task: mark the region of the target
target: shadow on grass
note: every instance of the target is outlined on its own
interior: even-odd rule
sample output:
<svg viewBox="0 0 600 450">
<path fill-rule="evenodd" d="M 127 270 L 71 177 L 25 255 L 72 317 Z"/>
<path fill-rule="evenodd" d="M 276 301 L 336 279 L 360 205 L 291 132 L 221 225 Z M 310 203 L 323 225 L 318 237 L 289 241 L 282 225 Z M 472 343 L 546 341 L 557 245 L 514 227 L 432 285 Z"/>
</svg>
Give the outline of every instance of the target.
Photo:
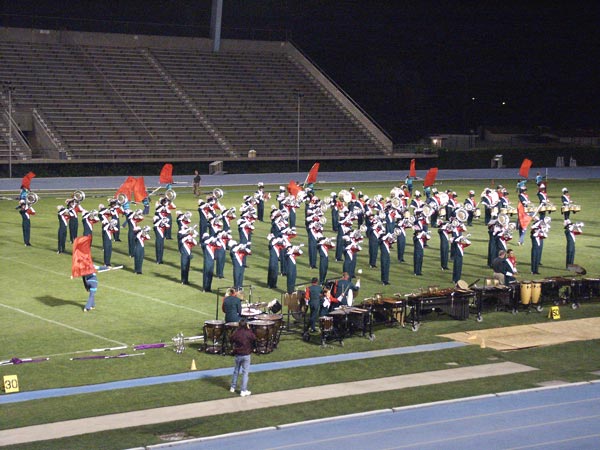
<svg viewBox="0 0 600 450">
<path fill-rule="evenodd" d="M 58 307 L 62 306 L 71 305 L 75 306 L 81 309 L 83 300 L 86 300 L 87 294 L 83 295 L 81 300 L 77 301 L 71 300 L 67 300 L 48 295 L 46 296 L 41 296 L 35 297 L 38 301 L 48 306 L 53 307 Z"/>
</svg>

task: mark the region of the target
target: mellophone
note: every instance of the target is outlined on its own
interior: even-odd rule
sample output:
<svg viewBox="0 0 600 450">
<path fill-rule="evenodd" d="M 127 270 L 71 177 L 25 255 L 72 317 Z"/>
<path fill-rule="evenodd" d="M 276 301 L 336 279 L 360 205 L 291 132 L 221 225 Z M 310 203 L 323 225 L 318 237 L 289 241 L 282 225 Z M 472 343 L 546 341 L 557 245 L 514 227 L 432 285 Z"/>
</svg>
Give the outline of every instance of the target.
<svg viewBox="0 0 600 450">
<path fill-rule="evenodd" d="M 256 337 L 254 352 L 262 354 L 270 353 L 278 347 L 282 330 L 283 322 L 283 315 L 279 314 L 262 314 L 259 309 L 257 314 L 252 316 L 244 315 L 248 320 L 248 325 L 254 333 Z M 204 344 L 204 352 L 212 354 L 233 354 L 233 348 L 230 338 L 239 326 L 239 322 L 229 322 L 227 323 L 223 320 L 206 320 L 203 328 Z"/>
</svg>

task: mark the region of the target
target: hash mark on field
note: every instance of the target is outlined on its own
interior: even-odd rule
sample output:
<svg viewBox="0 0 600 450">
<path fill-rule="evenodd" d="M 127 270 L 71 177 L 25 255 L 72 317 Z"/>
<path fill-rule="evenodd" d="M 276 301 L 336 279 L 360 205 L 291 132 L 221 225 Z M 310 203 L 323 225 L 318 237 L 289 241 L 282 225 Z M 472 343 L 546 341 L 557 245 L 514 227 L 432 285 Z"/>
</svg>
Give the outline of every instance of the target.
<svg viewBox="0 0 600 450">
<path fill-rule="evenodd" d="M 11 306 L 0 303 L 0 306 L 35 318 L 44 321 L 81 333 L 97 338 L 120 345 L 127 345 L 127 344 L 114 340 L 92 333 L 91 332 L 79 329 L 66 324 L 62 323 L 49 319 L 37 315 Z"/>
</svg>

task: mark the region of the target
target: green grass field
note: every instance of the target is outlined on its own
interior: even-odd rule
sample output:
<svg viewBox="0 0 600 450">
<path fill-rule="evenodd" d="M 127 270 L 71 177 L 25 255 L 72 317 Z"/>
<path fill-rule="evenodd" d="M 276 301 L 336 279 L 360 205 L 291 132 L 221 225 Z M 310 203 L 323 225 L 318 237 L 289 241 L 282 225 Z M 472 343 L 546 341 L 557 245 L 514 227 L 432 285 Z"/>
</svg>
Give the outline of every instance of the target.
<svg viewBox="0 0 600 450">
<path fill-rule="evenodd" d="M 194 358 L 199 369 L 230 367 L 231 358 L 200 353 L 193 344 L 181 356 L 169 349 L 147 350 L 143 357 L 70 362 L 71 357 L 91 354 L 90 349 L 129 345 L 146 343 L 167 342 L 180 331 L 186 336 L 200 335 L 204 321 L 214 319 L 218 295 L 200 292 L 202 277 L 202 254 L 198 247 L 191 265 L 190 286 L 181 286 L 176 241 L 167 241 L 163 266 L 154 264 L 154 240 L 148 241 L 142 277 L 133 275 L 133 261 L 127 255 L 127 240 L 114 244 L 112 265 L 124 264 L 124 269 L 100 274 L 96 311 L 82 313 L 87 296 L 80 280 L 70 280 L 71 254 L 57 255 L 57 207 L 70 194 L 42 194 L 32 221 L 32 248 L 22 245 L 21 220 L 14 201 L 0 201 L 1 223 L 5 238 L 0 254 L 2 291 L 0 295 L 1 342 L 0 359 L 36 357 L 51 357 L 47 363 L 0 366 L 0 375 L 17 374 L 21 392 L 185 372 Z M 331 415 L 531 386 L 548 379 L 578 380 L 590 378 L 589 371 L 600 369 L 600 354 L 594 341 L 503 354 L 487 348 L 469 347 L 427 355 L 387 357 L 368 362 L 358 361 L 325 366 L 252 374 L 251 381 L 252 392 L 264 392 L 326 383 L 441 369 L 450 360 L 464 365 L 485 363 L 491 358 L 514 360 L 543 369 L 532 375 L 515 375 L 496 380 L 470 382 L 468 387 L 451 385 L 393 393 L 343 399 L 335 404 L 301 405 L 251 413 L 242 421 L 216 414 L 214 420 L 192 421 L 62 440 L 49 446 L 56 448 L 89 448 L 101 438 L 107 448 L 121 448 L 160 441 L 156 435 L 182 429 L 190 435 L 199 436 Z M 0 429 L 141 409 L 228 397 L 226 378 L 117 391 L 19 403 L 0 406 Z M 255 363 L 411 345 L 441 341 L 437 334 L 547 321 L 546 314 L 512 314 L 492 312 L 484 315 L 484 322 L 456 321 L 444 316 L 424 323 L 416 334 L 408 328 L 375 328 L 375 341 L 357 337 L 346 340 L 344 346 L 319 347 L 316 335 L 310 343 L 303 342 L 298 333 L 284 335 L 276 352 L 253 357 Z M 440 271 L 438 241 L 435 229 L 424 259 L 423 278 L 412 275 L 412 242 L 407 238 L 406 263 L 392 262 L 391 286 L 381 286 L 379 269 L 369 269 L 366 240 L 356 266 L 363 269 L 359 299 L 377 294 L 407 293 L 428 286 L 451 287 L 451 273 Z M 577 238 L 576 262 L 587 269 L 589 277 L 600 276 L 597 192 L 594 181 L 549 182 L 550 199 L 559 204 L 561 186 L 567 185 L 574 201 L 582 206 L 582 212 L 571 218 L 585 223 L 584 234 Z M 282 290 L 266 289 L 267 239 L 270 223 L 257 223 L 253 241 L 253 255 L 249 256 L 244 284 L 253 286 L 253 302 L 281 299 Z M 560 213 L 554 213 L 550 235 L 545 243 L 540 277 L 572 275 L 565 269 L 565 238 Z M 492 276 L 486 265 L 487 228 L 480 222 L 469 229 L 473 244 L 465 250 L 463 280 L 470 282 Z M 580 309 L 561 308 L 562 320 L 600 315 L 599 304 L 583 304 Z M 514 245 L 522 280 L 531 278 L 529 266 L 530 242 L 528 236 L 523 247 L 518 246 Z M 485 183 L 474 181 L 456 181 L 439 184 L 440 189 L 453 188 L 463 200 L 469 188 L 481 193 Z M 243 195 L 252 192 L 254 187 L 225 189 L 224 205 L 239 207 Z M 179 210 L 192 210 L 197 221 L 196 199 L 179 189 L 176 201 Z M 306 283 L 319 272 L 308 268 L 307 253 L 299 259 L 298 284 Z M 392 183 L 354 185 L 368 195 L 389 193 Z M 105 195 L 88 192 L 83 206 L 89 210 L 106 201 Z M 228 259 L 225 280 L 214 279 L 213 291 L 231 285 L 231 265 Z M 102 257 L 100 232 L 97 224 L 92 254 L 98 264 Z M 303 208 L 299 208 L 297 243 L 306 242 Z M 318 185 L 320 197 L 349 186 Z M 340 276 L 341 264 L 330 258 L 329 278 Z M 514 182 L 504 184 L 511 192 L 511 200 L 515 203 Z M 48 444 L 30 445 L 26 448 L 48 448 Z M 279 287 L 285 288 L 285 278 L 279 277 Z M 151 224 L 151 216 L 142 224 Z"/>
</svg>

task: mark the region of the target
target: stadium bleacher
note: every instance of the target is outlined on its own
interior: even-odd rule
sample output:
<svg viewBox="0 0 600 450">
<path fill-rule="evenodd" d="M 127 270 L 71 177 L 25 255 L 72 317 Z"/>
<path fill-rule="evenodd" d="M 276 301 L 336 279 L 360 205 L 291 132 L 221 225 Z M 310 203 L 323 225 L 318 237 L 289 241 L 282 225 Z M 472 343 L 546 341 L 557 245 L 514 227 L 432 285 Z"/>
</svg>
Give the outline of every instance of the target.
<svg viewBox="0 0 600 450">
<path fill-rule="evenodd" d="M 34 148 L 32 155 L 47 158 L 60 153 L 67 159 L 225 159 L 246 156 L 251 148 L 261 157 L 288 158 L 298 152 L 298 127 L 301 157 L 384 155 L 391 151 L 391 141 L 382 138 L 368 118 L 347 107 L 349 101 L 343 93 L 314 76 L 315 68 L 296 56 L 297 51 L 288 51 L 290 44 L 261 48 L 255 41 L 245 49 L 243 40 L 236 42 L 235 48 L 215 53 L 201 45 L 189 47 L 189 41 L 173 46 L 178 38 L 165 38 L 165 46 L 158 37 L 132 45 L 106 36 L 91 44 L 75 32 L 67 39 L 62 35 L 55 39 L 23 39 L 28 34 L 4 32 L 0 37 L 0 79 L 14 86 L 13 100 L 14 110 L 24 114 L 35 110 L 35 120 L 42 120 L 45 132 L 57 152 L 50 152 Z M 20 157 L 30 158 L 32 153 L 21 150 Z M 5 153 L 2 141 L 0 159 Z"/>
</svg>

